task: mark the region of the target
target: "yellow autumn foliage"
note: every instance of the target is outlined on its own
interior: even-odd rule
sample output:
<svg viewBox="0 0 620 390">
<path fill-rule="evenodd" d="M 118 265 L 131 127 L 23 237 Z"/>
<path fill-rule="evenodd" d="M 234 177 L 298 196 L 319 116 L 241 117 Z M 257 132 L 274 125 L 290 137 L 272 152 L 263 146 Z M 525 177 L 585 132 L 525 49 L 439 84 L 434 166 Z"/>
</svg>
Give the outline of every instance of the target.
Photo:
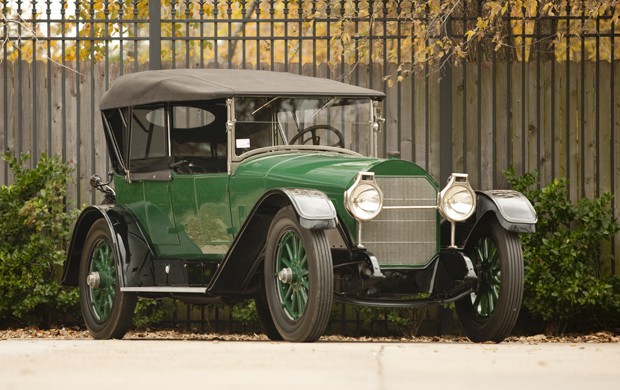
<svg viewBox="0 0 620 390">
<path fill-rule="evenodd" d="M 299 63 L 348 63 L 382 61 L 405 63 L 422 66 L 449 60 L 457 62 L 465 60 L 475 51 L 511 51 L 518 61 L 530 61 L 533 46 L 545 43 L 545 52 L 551 52 L 557 61 L 603 60 L 608 61 L 620 59 L 619 39 L 612 40 L 610 34 L 620 34 L 620 0 L 599 1 L 535 0 L 478 1 L 469 0 L 222 0 L 161 0 L 162 61 L 225 61 L 235 64 L 264 62 Z M 0 52 L 10 61 L 52 60 L 58 62 L 113 60 L 122 56 L 143 63 L 148 62 L 149 0 L 88 1 L 52 0 L 53 7 L 48 9 L 48 2 L 6 0 L 0 3 Z"/>
</svg>

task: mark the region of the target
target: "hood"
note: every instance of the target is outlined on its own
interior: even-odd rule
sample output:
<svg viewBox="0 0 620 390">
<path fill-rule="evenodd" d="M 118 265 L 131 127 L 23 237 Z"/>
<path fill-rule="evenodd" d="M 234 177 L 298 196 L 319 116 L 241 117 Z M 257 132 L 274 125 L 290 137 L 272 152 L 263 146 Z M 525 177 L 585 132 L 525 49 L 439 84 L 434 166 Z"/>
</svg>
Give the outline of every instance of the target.
<svg viewBox="0 0 620 390">
<path fill-rule="evenodd" d="M 240 164 L 234 175 L 237 178 L 251 178 L 255 183 L 262 182 L 265 190 L 273 188 L 288 187 L 314 188 L 329 193 L 340 193 L 351 185 L 358 172 L 365 171 L 375 172 L 379 175 L 427 175 L 425 171 L 413 163 L 402 160 L 388 160 L 326 152 L 309 153 L 305 150 L 302 154 L 298 152 L 270 154 L 258 156 L 247 160 Z"/>
</svg>

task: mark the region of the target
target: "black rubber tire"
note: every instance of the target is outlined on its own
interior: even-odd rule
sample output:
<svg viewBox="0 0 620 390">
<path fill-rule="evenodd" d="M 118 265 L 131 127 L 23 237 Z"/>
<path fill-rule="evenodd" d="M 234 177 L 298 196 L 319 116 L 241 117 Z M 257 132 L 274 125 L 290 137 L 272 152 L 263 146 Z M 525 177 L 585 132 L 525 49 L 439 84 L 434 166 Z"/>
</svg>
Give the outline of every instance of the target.
<svg viewBox="0 0 620 390">
<path fill-rule="evenodd" d="M 275 325 L 269 309 L 264 284 L 264 272 L 261 268 L 259 288 L 255 298 L 255 306 L 258 319 L 262 329 L 269 339 L 273 341 L 282 341 L 283 339 Z"/>
<path fill-rule="evenodd" d="M 83 248 L 79 272 L 80 306 L 85 323 L 92 337 L 96 339 L 121 339 L 126 333 L 132 324 L 133 315 L 137 300 L 136 293 L 124 293 L 120 291 L 120 283 L 117 268 L 119 262 L 115 250 L 108 251 L 113 258 L 114 264 L 111 273 L 113 286 L 110 290 L 111 307 L 103 319 L 95 308 L 93 301 L 93 290 L 86 281 L 94 261 L 95 250 L 101 246 L 113 249 L 113 243 L 112 236 L 107 223 L 104 219 L 98 219 L 91 227 L 87 235 Z"/>
<path fill-rule="evenodd" d="M 516 233 L 507 231 L 501 226 L 494 215 L 489 215 L 478 224 L 470 236 L 465 246 L 465 252 L 470 258 L 479 279 L 477 285 L 477 291 L 455 303 L 457 314 L 467 337 L 474 342 L 501 342 L 510 334 L 517 320 L 521 305 L 523 293 L 524 269 L 522 249 L 519 237 Z M 485 301 L 494 303 L 485 305 Z M 488 309 L 483 312 L 484 305 Z"/>
<path fill-rule="evenodd" d="M 301 227 L 296 214 L 292 207 L 288 206 L 280 210 L 275 216 L 268 233 L 265 253 L 264 274 L 264 282 L 265 294 L 273 322 L 278 332 L 284 340 L 294 342 L 311 342 L 317 340 L 324 332 L 329 322 L 333 299 L 334 288 L 332 258 L 328 241 L 323 230 L 309 230 Z M 279 246 L 291 237 L 295 237 L 304 249 L 307 278 L 303 277 L 303 282 L 308 288 L 303 288 L 306 300 L 301 313 L 291 314 L 290 308 L 285 304 L 279 288 L 285 288 L 284 283 L 278 279 L 279 267 L 278 262 Z M 299 278 L 290 284 L 298 283 Z M 297 274 L 303 275 L 301 271 Z"/>
<path fill-rule="evenodd" d="M 338 138 L 338 142 L 332 146 L 337 146 L 344 149 L 344 137 L 340 131 L 334 127 L 330 125 L 324 124 L 319 124 L 317 125 L 313 125 L 306 128 L 300 131 L 289 141 L 289 145 L 294 145 L 305 133 L 312 132 L 312 137 L 303 142 L 304 145 L 310 140 L 315 140 L 315 132 L 319 129 L 324 129 L 329 131 L 335 134 Z M 314 145 L 318 145 L 318 143 L 313 143 Z"/>
</svg>

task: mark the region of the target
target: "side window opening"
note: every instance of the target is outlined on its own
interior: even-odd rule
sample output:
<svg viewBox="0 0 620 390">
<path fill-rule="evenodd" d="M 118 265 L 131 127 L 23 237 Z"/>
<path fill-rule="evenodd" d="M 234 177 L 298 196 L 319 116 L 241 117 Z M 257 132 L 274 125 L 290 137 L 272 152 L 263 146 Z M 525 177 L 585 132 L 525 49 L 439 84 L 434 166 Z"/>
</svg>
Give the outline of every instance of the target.
<svg viewBox="0 0 620 390">
<path fill-rule="evenodd" d="M 108 148 L 111 152 L 110 157 L 114 170 L 119 174 L 124 174 L 126 165 L 127 164 L 128 132 L 127 116 L 128 110 L 127 108 L 117 108 L 104 111 L 103 113 L 104 123 L 106 128 L 105 135 Z"/>
<path fill-rule="evenodd" d="M 171 140 L 172 156 L 176 162 L 182 162 L 182 164 L 177 164 L 179 173 L 209 173 L 226 172 L 227 163 L 227 134 L 226 127 L 227 111 L 225 101 L 221 99 L 212 101 L 191 103 L 171 106 Z"/>
<path fill-rule="evenodd" d="M 134 107 L 131 113 L 131 123 L 129 152 L 130 166 L 129 168 L 131 172 L 145 172 L 163 170 L 168 168 L 169 161 L 166 112 L 164 103 L 156 105 L 151 105 Z"/>
</svg>

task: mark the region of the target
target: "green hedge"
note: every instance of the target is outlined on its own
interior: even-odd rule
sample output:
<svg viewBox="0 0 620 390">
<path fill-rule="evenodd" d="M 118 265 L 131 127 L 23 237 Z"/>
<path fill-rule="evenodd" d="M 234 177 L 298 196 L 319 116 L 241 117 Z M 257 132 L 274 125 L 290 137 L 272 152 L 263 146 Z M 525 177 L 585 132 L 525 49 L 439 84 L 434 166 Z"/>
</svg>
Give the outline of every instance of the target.
<svg viewBox="0 0 620 390">
<path fill-rule="evenodd" d="M 64 290 L 60 284 L 60 276 L 66 255 L 65 249 L 70 236 L 71 225 L 77 214 L 77 210 L 67 211 L 66 196 L 67 186 L 71 179 L 71 169 L 57 157 L 52 157 L 42 154 L 34 168 L 28 169 L 23 166 L 30 159 L 30 155 L 24 154 L 17 158 L 8 153 L 0 157 L 8 163 L 13 176 L 13 183 L 8 186 L 0 186 L 0 295 L 0 327 L 30 325 L 46 326 L 55 321 L 76 313 L 78 294 L 76 289 Z"/>
<path fill-rule="evenodd" d="M 537 233 L 520 235 L 524 249 L 525 271 L 525 287 L 523 307 L 530 315 L 543 321 L 547 333 L 559 334 L 568 331 L 592 331 L 600 329 L 612 329 L 620 325 L 620 276 L 603 272 L 603 265 L 611 262 L 611 255 L 605 246 L 619 231 L 620 227 L 614 218 L 611 207 L 612 194 L 604 193 L 598 199 L 583 198 L 575 203 L 570 201 L 567 179 L 557 179 L 541 189 L 538 185 L 538 173 L 532 172 L 518 176 L 512 168 L 505 172 L 508 181 L 515 190 L 523 192 L 532 203 L 538 215 Z"/>
</svg>

